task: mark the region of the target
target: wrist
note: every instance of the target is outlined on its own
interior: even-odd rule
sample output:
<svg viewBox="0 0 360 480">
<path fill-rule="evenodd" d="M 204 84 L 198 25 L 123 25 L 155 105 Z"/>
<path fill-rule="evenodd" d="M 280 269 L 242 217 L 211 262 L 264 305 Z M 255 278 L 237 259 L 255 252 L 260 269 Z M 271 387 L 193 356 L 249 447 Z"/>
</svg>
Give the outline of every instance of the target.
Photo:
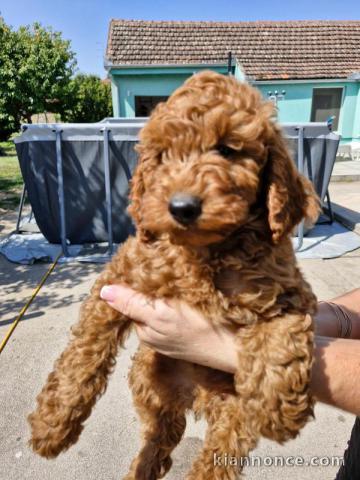
<svg viewBox="0 0 360 480">
<path fill-rule="evenodd" d="M 347 306 L 335 300 L 336 301 L 327 302 L 321 301 L 318 305 L 318 310 L 314 318 L 315 322 L 316 334 L 321 336 L 335 338 L 345 338 L 360 339 L 360 316 L 359 312 L 353 310 Z"/>
<path fill-rule="evenodd" d="M 196 363 L 218 370 L 233 374 L 237 371 L 238 359 L 237 348 L 235 342 L 235 336 L 231 331 L 220 329 L 218 330 L 213 330 L 205 343 L 203 341 L 198 343 L 201 347 L 196 351 L 194 355 L 184 359 Z"/>
<path fill-rule="evenodd" d="M 220 361 L 218 369 L 234 374 L 238 367 L 238 357 L 236 341 L 236 336 L 230 331 L 227 330 L 223 332 L 222 331 L 219 354 L 217 355 Z"/>
<path fill-rule="evenodd" d="M 360 355 L 358 341 L 350 339 L 329 338 L 317 336 L 315 337 L 314 360 L 310 388 L 315 397 L 320 401 L 342 409 L 360 416 L 359 406 L 360 402 L 358 384 L 359 377 L 358 366 L 360 359 Z"/>
</svg>

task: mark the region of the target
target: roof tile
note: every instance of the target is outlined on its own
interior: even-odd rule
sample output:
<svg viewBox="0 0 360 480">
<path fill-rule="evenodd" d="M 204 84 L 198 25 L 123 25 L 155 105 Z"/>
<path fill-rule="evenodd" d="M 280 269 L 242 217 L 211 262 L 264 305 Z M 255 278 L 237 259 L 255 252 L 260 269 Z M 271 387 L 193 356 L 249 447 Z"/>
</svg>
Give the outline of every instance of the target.
<svg viewBox="0 0 360 480">
<path fill-rule="evenodd" d="M 258 80 L 267 79 L 344 78 L 360 69 L 360 21 L 291 21 L 273 22 L 269 21 L 253 22 L 198 22 L 119 20 L 112 20 L 110 24 L 106 56 L 108 61 L 115 66 L 136 65 L 160 65 L 169 64 L 173 65 L 226 63 L 229 50 L 233 53 L 244 69 L 247 76 Z"/>
</svg>

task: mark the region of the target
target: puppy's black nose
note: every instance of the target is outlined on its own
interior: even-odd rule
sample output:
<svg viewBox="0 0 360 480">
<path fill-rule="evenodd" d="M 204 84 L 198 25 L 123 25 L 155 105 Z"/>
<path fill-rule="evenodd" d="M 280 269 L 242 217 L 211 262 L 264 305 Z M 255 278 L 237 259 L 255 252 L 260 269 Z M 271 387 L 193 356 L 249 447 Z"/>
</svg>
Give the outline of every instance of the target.
<svg viewBox="0 0 360 480">
<path fill-rule="evenodd" d="M 169 206 L 169 210 L 174 219 L 180 223 L 184 225 L 188 225 L 192 223 L 200 216 L 201 212 L 201 201 L 198 197 L 187 194 L 176 194 L 170 199 Z"/>
</svg>

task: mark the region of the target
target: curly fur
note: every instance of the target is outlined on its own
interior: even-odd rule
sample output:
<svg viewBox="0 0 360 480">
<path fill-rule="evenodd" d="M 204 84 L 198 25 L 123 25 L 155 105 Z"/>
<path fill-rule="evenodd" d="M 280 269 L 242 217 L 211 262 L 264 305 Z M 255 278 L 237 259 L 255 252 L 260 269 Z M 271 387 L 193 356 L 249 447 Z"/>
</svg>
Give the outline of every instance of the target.
<svg viewBox="0 0 360 480">
<path fill-rule="evenodd" d="M 223 324 L 234 332 L 238 348 L 239 365 L 235 375 L 165 357 L 142 345 L 135 356 L 129 378 L 135 404 L 143 426 L 143 448 L 131 465 L 127 480 L 154 480 L 162 477 L 171 467 L 171 453 L 182 437 L 185 427 L 185 412 L 191 408 L 198 416 L 204 415 L 209 425 L 203 448 L 188 476 L 187 480 L 236 479 L 239 473 L 235 468 L 214 466 L 213 454 L 246 457 L 262 435 L 280 443 L 296 436 L 312 414 L 313 402 L 309 389 L 312 360 L 313 328 L 310 315 L 316 310 L 316 299 L 297 267 L 289 235 L 297 223 L 304 218 L 316 219 L 319 203 L 310 183 L 298 174 L 289 156 L 284 139 L 274 119 L 274 106 L 262 99 L 260 93 L 248 85 L 212 72 L 203 72 L 192 77 L 164 103 L 158 105 L 142 132 L 138 149 L 140 160 L 132 182 L 130 211 L 137 225 L 137 233 L 122 246 L 96 282 L 82 309 L 79 323 L 73 330 L 73 337 L 56 364 L 37 400 L 37 409 L 29 416 L 32 432 L 30 443 L 35 452 L 46 457 L 54 457 L 76 442 L 96 400 L 105 390 L 119 346 L 123 344 L 132 325 L 132 320 L 110 308 L 99 296 L 101 286 L 109 284 L 124 283 L 152 298 L 180 299 L 198 309 L 215 325 Z M 174 220 L 168 210 L 169 199 L 175 192 L 187 192 L 202 199 L 202 213 L 194 225 L 184 227 Z M 224 145 L 232 149 L 227 157 L 220 152 Z"/>
</svg>

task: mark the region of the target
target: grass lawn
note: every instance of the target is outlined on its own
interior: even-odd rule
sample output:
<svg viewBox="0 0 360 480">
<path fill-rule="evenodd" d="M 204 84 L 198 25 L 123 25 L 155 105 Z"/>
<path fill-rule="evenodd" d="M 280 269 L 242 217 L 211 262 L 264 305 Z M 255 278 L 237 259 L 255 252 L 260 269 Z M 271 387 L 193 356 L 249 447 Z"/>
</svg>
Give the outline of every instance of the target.
<svg viewBox="0 0 360 480">
<path fill-rule="evenodd" d="M 15 209 L 18 206 L 23 182 L 14 145 L 12 141 L 8 141 L 6 142 L 0 142 L 0 208 L 7 210 Z"/>
</svg>

